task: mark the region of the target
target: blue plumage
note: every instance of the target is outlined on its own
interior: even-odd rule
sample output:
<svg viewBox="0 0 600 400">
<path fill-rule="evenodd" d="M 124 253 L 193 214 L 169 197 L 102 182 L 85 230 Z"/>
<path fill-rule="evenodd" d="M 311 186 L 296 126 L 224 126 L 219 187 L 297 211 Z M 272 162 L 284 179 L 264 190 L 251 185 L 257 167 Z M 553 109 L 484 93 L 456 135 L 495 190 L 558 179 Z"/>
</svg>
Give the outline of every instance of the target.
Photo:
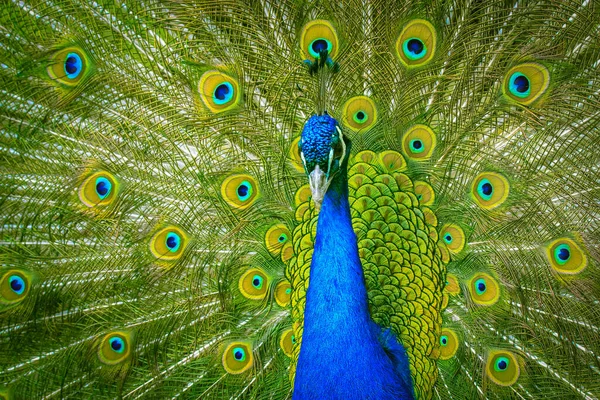
<svg viewBox="0 0 600 400">
<path fill-rule="evenodd" d="M 339 171 L 333 175 L 331 183 L 325 195 L 319 217 L 304 318 L 304 329 L 295 380 L 294 399 L 359 399 L 413 399 L 413 392 L 407 358 L 403 348 L 389 330 L 382 331 L 370 318 L 363 270 L 358 254 L 357 239 L 352 227 L 348 194 L 346 162 L 342 162 Z M 332 146 L 329 138 L 333 137 L 337 124 L 333 118 L 327 116 L 311 117 L 303 132 L 303 143 L 312 145 L 303 145 L 307 165 L 321 164 L 322 155 L 328 155 Z M 331 127 L 329 131 L 323 127 Z"/>
</svg>

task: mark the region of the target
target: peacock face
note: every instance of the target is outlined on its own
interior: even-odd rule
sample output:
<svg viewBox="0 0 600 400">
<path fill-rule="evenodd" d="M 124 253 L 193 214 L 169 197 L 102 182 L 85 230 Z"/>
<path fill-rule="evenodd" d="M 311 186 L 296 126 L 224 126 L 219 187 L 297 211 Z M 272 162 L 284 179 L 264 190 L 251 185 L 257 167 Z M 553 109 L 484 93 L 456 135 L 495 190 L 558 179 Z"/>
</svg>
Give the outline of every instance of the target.
<svg viewBox="0 0 600 400">
<path fill-rule="evenodd" d="M 300 154 L 308 177 L 313 199 L 317 209 L 319 209 L 324 196 L 335 174 L 339 172 L 342 164 L 349 150 L 349 143 L 348 139 L 344 137 L 340 128 L 336 120 L 325 113 L 324 115 L 314 115 L 305 123 L 299 144 Z"/>
</svg>

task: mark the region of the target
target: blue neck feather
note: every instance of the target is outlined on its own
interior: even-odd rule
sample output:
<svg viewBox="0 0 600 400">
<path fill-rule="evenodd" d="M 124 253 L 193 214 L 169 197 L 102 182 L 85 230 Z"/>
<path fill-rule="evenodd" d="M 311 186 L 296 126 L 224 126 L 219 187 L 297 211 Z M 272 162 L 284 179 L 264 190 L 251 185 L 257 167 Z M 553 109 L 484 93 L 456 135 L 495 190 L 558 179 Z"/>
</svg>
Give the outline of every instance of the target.
<svg viewBox="0 0 600 400">
<path fill-rule="evenodd" d="M 310 280 L 306 303 L 301 348 L 296 372 L 293 399 L 298 400 L 317 399 L 412 399 L 412 387 L 406 354 L 389 331 L 382 331 L 370 318 L 363 271 L 358 253 L 357 240 L 352 227 L 348 195 L 347 173 L 345 164 L 335 177 L 324 198 L 317 225 L 317 232 L 310 272 Z"/>
</svg>

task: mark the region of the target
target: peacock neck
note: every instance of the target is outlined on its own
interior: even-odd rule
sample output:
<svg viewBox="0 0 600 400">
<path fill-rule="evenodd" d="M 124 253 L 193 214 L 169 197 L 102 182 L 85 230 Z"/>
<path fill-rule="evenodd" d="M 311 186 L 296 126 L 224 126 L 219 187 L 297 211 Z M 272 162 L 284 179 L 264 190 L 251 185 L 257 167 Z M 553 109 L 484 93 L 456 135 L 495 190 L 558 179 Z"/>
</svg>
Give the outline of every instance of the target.
<svg viewBox="0 0 600 400">
<path fill-rule="evenodd" d="M 381 329 L 371 320 L 363 270 L 358 253 L 357 238 L 353 230 L 348 195 L 347 171 L 343 168 L 334 179 L 324 197 L 317 225 L 317 232 L 311 264 L 309 286 L 307 291 L 301 347 L 296 372 L 294 388 L 294 400 L 317 399 L 412 399 L 412 389 L 410 384 L 398 374 L 396 367 L 380 341 Z M 405 362 L 404 375 L 409 376 L 408 366 Z"/>
<path fill-rule="evenodd" d="M 339 325 L 348 327 L 349 323 L 357 327 L 364 326 L 369 320 L 368 304 L 363 271 L 358 253 L 357 240 L 352 225 L 348 193 L 347 173 L 344 167 L 334 178 L 323 200 L 317 224 L 317 232 L 310 272 L 310 288 L 307 297 L 307 312 L 313 311 L 326 313 L 328 319 L 333 315 L 339 316 Z M 318 328 L 328 328 L 318 322 Z M 352 321 L 348 321 L 347 316 L 352 316 Z"/>
</svg>

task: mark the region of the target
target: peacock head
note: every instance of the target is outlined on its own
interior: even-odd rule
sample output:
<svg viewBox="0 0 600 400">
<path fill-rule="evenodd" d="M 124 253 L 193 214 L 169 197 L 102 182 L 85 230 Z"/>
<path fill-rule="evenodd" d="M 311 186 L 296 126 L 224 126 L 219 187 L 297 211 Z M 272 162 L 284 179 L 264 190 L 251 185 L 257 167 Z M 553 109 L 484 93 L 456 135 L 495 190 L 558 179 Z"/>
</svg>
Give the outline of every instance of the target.
<svg viewBox="0 0 600 400">
<path fill-rule="evenodd" d="M 319 210 L 325 194 L 335 175 L 342 169 L 350 151 L 350 140 L 344 136 L 336 120 L 325 113 L 322 115 L 314 115 L 305 123 L 299 144 L 299 150 L 309 182 L 313 200 L 318 211 Z"/>
</svg>

